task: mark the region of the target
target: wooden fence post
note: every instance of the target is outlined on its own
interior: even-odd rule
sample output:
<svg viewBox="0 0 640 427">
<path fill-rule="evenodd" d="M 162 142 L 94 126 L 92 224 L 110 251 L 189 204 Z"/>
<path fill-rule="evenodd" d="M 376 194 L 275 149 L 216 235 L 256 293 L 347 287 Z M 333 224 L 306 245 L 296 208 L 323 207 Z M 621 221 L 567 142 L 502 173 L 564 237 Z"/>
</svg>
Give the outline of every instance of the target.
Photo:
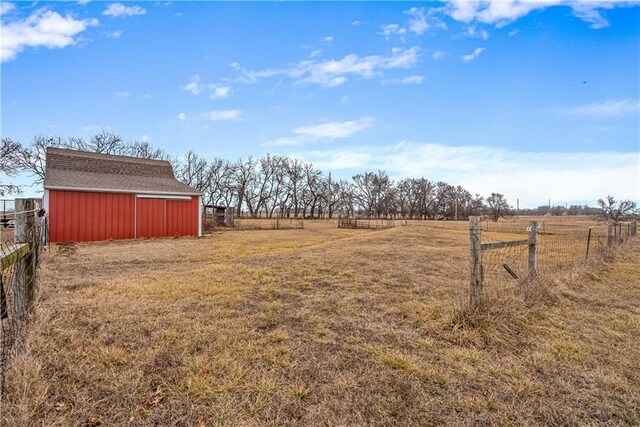
<svg viewBox="0 0 640 427">
<path fill-rule="evenodd" d="M 633 237 L 635 237 L 637 232 L 637 220 L 633 219 L 631 222 L 631 230 L 630 235 Z"/>
<path fill-rule="evenodd" d="M 30 302 L 33 297 L 36 261 L 34 254 L 36 249 L 35 216 L 35 199 L 30 199 L 19 198 L 15 200 L 15 229 L 14 240 L 15 244 L 25 244 L 30 245 L 28 253 L 17 260 L 14 267 L 16 274 L 16 278 L 15 287 L 13 295 L 14 311 L 16 317 L 21 318 L 27 315 L 27 310 Z"/>
<path fill-rule="evenodd" d="M 539 223 L 535 221 L 530 221 L 529 225 L 528 234 L 528 272 L 529 276 L 534 275 L 537 269 L 537 239 L 538 229 Z"/>
<path fill-rule="evenodd" d="M 613 241 L 613 231 L 614 223 L 613 219 L 609 219 L 607 222 L 607 246 L 609 249 L 612 245 Z"/>
<path fill-rule="evenodd" d="M 471 216 L 469 219 L 469 230 L 470 242 L 469 246 L 470 252 L 470 304 L 473 307 L 478 306 L 482 301 L 482 289 L 483 285 L 482 268 L 481 232 L 481 217 L 477 216 Z"/>
<path fill-rule="evenodd" d="M 590 226 L 588 230 L 587 242 L 585 259 L 588 259 L 590 242 L 591 239 L 592 229 Z"/>
<path fill-rule="evenodd" d="M 622 243 L 622 237 L 623 239 L 622 232 L 622 224 L 620 221 L 617 225 L 617 229 L 616 233 L 617 237 L 617 243 Z"/>
<path fill-rule="evenodd" d="M 225 212 L 225 226 L 231 228 L 235 227 L 234 226 L 234 210 L 236 210 L 232 207 L 226 207 Z"/>
</svg>

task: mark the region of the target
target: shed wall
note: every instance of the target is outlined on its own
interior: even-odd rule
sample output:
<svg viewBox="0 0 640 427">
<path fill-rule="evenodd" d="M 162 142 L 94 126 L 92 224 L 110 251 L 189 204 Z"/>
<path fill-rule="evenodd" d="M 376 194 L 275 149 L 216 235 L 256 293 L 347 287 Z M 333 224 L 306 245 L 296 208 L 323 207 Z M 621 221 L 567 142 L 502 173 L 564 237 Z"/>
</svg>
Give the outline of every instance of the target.
<svg viewBox="0 0 640 427">
<path fill-rule="evenodd" d="M 49 208 L 49 236 L 51 242 L 76 242 L 118 239 L 148 238 L 170 236 L 198 236 L 199 204 L 198 197 L 194 196 L 187 200 L 176 200 L 160 198 L 136 198 L 136 194 L 108 193 L 49 190 L 48 198 Z"/>
<path fill-rule="evenodd" d="M 96 241 L 114 239 L 130 239 L 135 237 L 134 223 L 135 195 L 131 194 L 109 193 L 85 192 L 50 190 L 48 199 L 49 207 L 49 237 L 51 242 L 71 242 Z"/>
</svg>

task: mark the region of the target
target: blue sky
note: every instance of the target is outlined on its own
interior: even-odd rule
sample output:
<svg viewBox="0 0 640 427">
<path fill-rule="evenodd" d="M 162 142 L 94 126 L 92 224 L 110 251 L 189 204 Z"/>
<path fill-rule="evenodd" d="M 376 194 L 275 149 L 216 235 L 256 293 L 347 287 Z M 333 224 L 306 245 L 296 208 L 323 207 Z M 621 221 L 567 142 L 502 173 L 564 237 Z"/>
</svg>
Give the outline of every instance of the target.
<svg viewBox="0 0 640 427">
<path fill-rule="evenodd" d="M 343 179 L 363 170 L 385 169 L 392 177 L 419 176 L 461 185 L 484 196 L 495 190 L 526 207 L 552 203 L 590 203 L 607 194 L 640 201 L 640 5 L 628 2 L 576 2 L 554 0 L 536 3 L 518 1 L 436 2 L 54 2 L 2 2 L 1 134 L 27 143 L 36 134 L 85 137 L 104 128 L 130 139 L 146 139 L 176 156 L 190 149 L 208 157 L 236 158 L 270 152 L 298 156 Z"/>
</svg>

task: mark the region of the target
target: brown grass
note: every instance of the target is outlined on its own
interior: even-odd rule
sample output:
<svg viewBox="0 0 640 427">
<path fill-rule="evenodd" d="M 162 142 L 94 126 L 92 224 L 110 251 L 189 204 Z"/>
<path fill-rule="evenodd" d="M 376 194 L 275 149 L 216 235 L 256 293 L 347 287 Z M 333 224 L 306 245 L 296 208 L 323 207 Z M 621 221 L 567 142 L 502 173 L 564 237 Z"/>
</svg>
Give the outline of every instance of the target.
<svg viewBox="0 0 640 427">
<path fill-rule="evenodd" d="M 220 232 L 209 238 L 83 244 L 51 250 L 42 269 L 41 295 L 27 353 L 14 361 L 8 379 L 2 417 L 5 425 L 266 425 L 597 424 L 640 424 L 640 287 L 640 242 L 631 243 L 609 263 L 600 262 L 559 275 L 489 293 L 487 304 L 475 310 L 466 309 L 468 237 L 464 229 L 410 226 L 378 231 L 337 229 L 334 223 L 306 221 L 304 230 Z"/>
</svg>

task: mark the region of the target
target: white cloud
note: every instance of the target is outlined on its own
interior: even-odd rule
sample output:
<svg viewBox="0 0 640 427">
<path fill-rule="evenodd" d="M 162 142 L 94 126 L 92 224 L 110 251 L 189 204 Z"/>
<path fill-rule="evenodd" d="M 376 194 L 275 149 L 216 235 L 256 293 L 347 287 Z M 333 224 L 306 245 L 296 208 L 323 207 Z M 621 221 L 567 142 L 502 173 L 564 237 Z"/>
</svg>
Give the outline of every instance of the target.
<svg viewBox="0 0 640 427">
<path fill-rule="evenodd" d="M 230 110 L 214 110 L 200 114 L 197 119 L 201 120 L 212 121 L 237 121 L 241 119 L 243 114 L 241 110 L 235 109 Z"/>
<path fill-rule="evenodd" d="M 432 58 L 435 60 L 438 60 L 448 56 L 448 53 L 443 51 L 438 51 L 440 50 L 436 51 L 432 54 Z"/>
<path fill-rule="evenodd" d="M 469 62 L 474 60 L 479 57 L 479 55 L 487 48 L 482 47 L 480 48 L 476 48 L 473 53 L 466 55 L 465 55 L 461 57 L 464 62 Z"/>
<path fill-rule="evenodd" d="M 373 55 L 362 57 L 356 54 L 350 54 L 338 60 L 321 60 L 314 58 L 301 61 L 286 69 L 267 69 L 256 71 L 249 70 L 236 63 L 231 64 L 232 68 L 240 73 L 240 77 L 236 81 L 248 84 L 256 83 L 260 79 L 278 76 L 285 76 L 295 80 L 297 84 L 312 83 L 330 87 L 339 86 L 347 82 L 349 76 L 355 76 L 367 79 L 382 76 L 384 70 L 395 69 L 408 69 L 413 68 L 417 65 L 419 54 L 419 48 L 415 46 L 410 48 L 392 48 L 390 55 Z"/>
<path fill-rule="evenodd" d="M 121 30 L 117 31 L 114 31 L 106 34 L 107 38 L 120 38 L 123 33 L 123 31 Z"/>
<path fill-rule="evenodd" d="M 91 0 L 77 0 L 77 2 L 76 3 L 80 5 L 85 5 L 89 3 L 90 3 Z"/>
<path fill-rule="evenodd" d="M 395 24 L 388 24 L 382 26 L 380 32 L 378 32 L 379 35 L 383 35 L 388 41 L 390 38 L 390 36 L 395 35 L 403 35 L 407 32 L 406 28 L 399 26 L 401 25 Z"/>
<path fill-rule="evenodd" d="M 117 91 L 119 92 L 114 92 L 114 94 L 113 95 L 118 98 L 127 98 L 131 96 L 131 93 L 126 91 Z"/>
<path fill-rule="evenodd" d="M 307 152 L 302 156 L 323 170 L 387 170 L 394 178 L 423 176 L 433 180 L 441 180 L 467 188 L 471 192 L 486 195 L 496 191 L 503 193 L 511 200 L 520 197 L 521 206 L 537 206 L 543 204 L 550 198 L 554 201 L 571 203 L 597 199 L 607 194 L 615 194 L 619 197 L 640 200 L 640 167 L 636 153 L 592 152 L 586 153 L 525 152 L 478 146 L 463 146 L 453 147 L 437 144 L 402 142 L 394 145 L 361 147 Z"/>
<path fill-rule="evenodd" d="M 334 41 L 334 37 L 330 35 L 330 36 L 323 37 L 325 38 L 323 39 L 326 43 L 330 43 Z"/>
<path fill-rule="evenodd" d="M 192 76 L 189 83 L 183 86 L 182 87 L 183 90 L 190 92 L 195 95 L 197 95 L 200 93 L 201 89 L 200 81 L 201 79 L 199 75 L 196 75 Z"/>
<path fill-rule="evenodd" d="M 204 91 L 210 92 L 209 99 L 220 99 L 228 97 L 231 91 L 231 86 L 225 85 L 219 85 L 207 83 L 202 83 L 202 78 L 198 75 L 193 75 L 188 83 L 182 86 L 181 85 L 182 90 L 192 93 L 194 95 L 198 95 Z"/>
<path fill-rule="evenodd" d="M 478 30 L 475 26 L 471 25 L 468 25 L 464 33 L 465 36 L 471 38 L 480 38 L 484 40 L 486 40 L 489 38 L 489 34 L 486 30 L 482 29 Z"/>
<path fill-rule="evenodd" d="M 126 6 L 121 3 L 112 3 L 104 10 L 103 15 L 113 17 L 126 16 L 143 15 L 147 13 L 146 9 L 136 5 L 130 6 Z"/>
<path fill-rule="evenodd" d="M 345 95 L 346 96 L 342 96 L 340 100 L 340 104 L 345 105 L 350 101 L 350 99 L 349 97 Z"/>
<path fill-rule="evenodd" d="M 0 15 L 3 15 L 15 9 L 15 4 L 10 2 L 1 2 L 0 5 Z"/>
<path fill-rule="evenodd" d="M 590 24 L 590 27 L 596 29 L 603 28 L 610 25 L 601 11 L 617 7 L 624 7 L 636 3 L 631 1 L 623 0 L 616 0 L 600 1 L 596 0 L 588 1 L 564 0 L 477 0 L 473 1 L 465 0 L 449 0 L 445 12 L 454 19 L 461 22 L 470 23 L 475 21 L 486 24 L 490 24 L 502 27 L 534 11 L 556 6 L 563 6 L 571 8 L 573 15 Z"/>
<path fill-rule="evenodd" d="M 338 139 L 350 138 L 355 134 L 373 125 L 374 119 L 370 117 L 363 117 L 357 120 L 340 122 L 337 121 L 324 123 L 316 125 L 297 127 L 291 133 L 295 136 L 287 137 L 265 142 L 262 146 L 296 146 L 310 144 L 320 142 L 326 142 Z"/>
<path fill-rule="evenodd" d="M 574 16 L 590 24 L 591 29 L 600 29 L 610 26 L 607 20 L 599 9 L 610 9 L 616 7 L 610 2 L 576 2 L 571 5 Z"/>
<path fill-rule="evenodd" d="M 86 19 L 78 20 L 69 15 L 63 17 L 56 12 L 40 9 L 22 20 L 4 23 L 0 27 L 0 61 L 2 62 L 13 59 L 27 47 L 45 47 L 49 49 L 63 48 L 77 43 L 76 36 L 83 32 L 89 27 L 98 25 L 98 19 Z"/>
<path fill-rule="evenodd" d="M 143 134 L 141 137 L 141 141 L 145 142 L 149 142 L 150 141 L 150 137 L 146 134 Z"/>
<path fill-rule="evenodd" d="M 600 119 L 621 117 L 634 114 L 640 114 L 640 99 L 626 98 L 628 99 L 609 100 L 570 107 L 564 107 L 556 108 L 555 111 L 558 115 Z"/>
<path fill-rule="evenodd" d="M 214 85 L 212 94 L 210 96 L 211 99 L 220 99 L 228 97 L 229 94 L 231 90 L 231 86 L 215 86 Z"/>
<path fill-rule="evenodd" d="M 420 75 L 411 75 L 413 76 L 408 76 L 403 78 L 389 79 L 384 81 L 383 83 L 386 84 L 422 84 L 425 79 L 425 77 Z"/>
<path fill-rule="evenodd" d="M 182 121 L 186 120 L 186 116 L 185 113 L 182 112 L 178 114 L 177 117 L 178 120 Z"/>
<path fill-rule="evenodd" d="M 514 36 L 520 32 L 516 29 L 509 31 L 508 36 L 510 37 Z"/>
<path fill-rule="evenodd" d="M 362 22 L 358 20 L 353 20 L 351 24 L 354 26 L 359 26 L 363 23 Z"/>
</svg>

